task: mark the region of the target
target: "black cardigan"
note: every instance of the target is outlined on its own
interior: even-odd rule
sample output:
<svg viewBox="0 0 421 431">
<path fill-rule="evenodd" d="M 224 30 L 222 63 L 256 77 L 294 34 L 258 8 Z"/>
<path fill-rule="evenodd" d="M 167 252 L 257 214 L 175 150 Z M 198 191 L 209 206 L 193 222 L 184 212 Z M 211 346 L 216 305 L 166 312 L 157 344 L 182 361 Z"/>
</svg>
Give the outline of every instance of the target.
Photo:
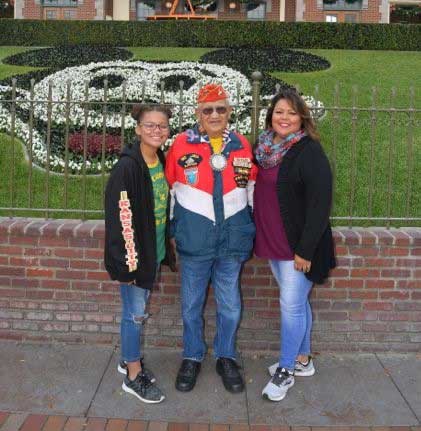
<svg viewBox="0 0 421 431">
<path fill-rule="evenodd" d="M 304 137 L 288 151 L 284 157 L 280 166 L 277 181 L 277 189 L 279 206 L 287 237 L 290 246 L 295 253 L 301 257 L 312 262 L 311 270 L 305 274 L 308 279 L 316 283 L 322 283 L 328 275 L 330 269 L 336 266 L 333 241 L 329 218 L 332 196 L 332 176 L 329 162 L 320 144 L 308 137 Z"/>
<path fill-rule="evenodd" d="M 106 187 L 105 196 L 105 236 L 104 259 L 106 269 L 112 279 L 122 282 L 130 282 L 135 281 L 136 285 L 151 289 L 156 276 L 157 260 L 153 186 L 148 168 L 140 152 L 139 143 L 136 139 L 132 145 L 125 147 L 119 160 L 113 168 Z M 119 203 L 121 191 L 126 191 L 129 199 L 132 213 L 132 226 L 134 233 L 134 241 L 138 259 L 136 271 L 130 272 L 126 262 L 126 254 L 125 243 L 122 233 L 122 225 L 119 218 L 120 216 Z M 175 256 L 169 243 L 169 198 L 168 196 L 166 235 L 166 256 L 163 262 L 167 264 L 174 270 L 175 266 Z M 158 154 L 161 163 L 165 166 L 165 159 L 163 154 L 159 149 Z"/>
</svg>

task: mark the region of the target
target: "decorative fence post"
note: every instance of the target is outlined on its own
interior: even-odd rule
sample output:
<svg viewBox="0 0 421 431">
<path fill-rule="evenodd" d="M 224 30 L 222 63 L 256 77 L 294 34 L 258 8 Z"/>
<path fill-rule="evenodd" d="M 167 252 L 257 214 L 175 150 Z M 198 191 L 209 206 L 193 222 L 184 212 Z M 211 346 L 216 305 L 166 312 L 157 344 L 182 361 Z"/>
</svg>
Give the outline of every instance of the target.
<svg viewBox="0 0 421 431">
<path fill-rule="evenodd" d="M 251 143 L 253 147 L 257 140 L 258 133 L 259 127 L 260 101 L 260 89 L 261 81 L 263 77 L 262 73 L 258 71 L 253 72 L 251 77 L 252 79 L 252 95 L 251 118 Z"/>
</svg>

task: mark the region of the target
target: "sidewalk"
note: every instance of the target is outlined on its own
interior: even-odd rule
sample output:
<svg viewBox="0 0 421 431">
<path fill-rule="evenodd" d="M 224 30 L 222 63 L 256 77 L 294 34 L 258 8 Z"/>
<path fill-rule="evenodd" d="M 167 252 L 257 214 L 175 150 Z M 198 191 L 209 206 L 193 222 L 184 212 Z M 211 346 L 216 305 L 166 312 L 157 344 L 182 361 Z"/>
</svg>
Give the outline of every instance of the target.
<svg viewBox="0 0 421 431">
<path fill-rule="evenodd" d="M 117 372 L 118 353 L 113 347 L 80 345 L 35 345 L 0 342 L 0 431 L 247 431 L 320 431 L 327 427 L 331 430 L 421 431 L 421 355 L 375 354 L 321 354 L 316 357 L 316 375 L 309 378 L 297 378 L 295 386 L 290 390 L 286 399 L 279 403 L 272 403 L 261 399 L 261 390 L 269 378 L 266 369 L 276 358 L 263 358 L 245 357 L 241 360 L 247 385 L 245 393 L 233 395 L 226 392 L 214 369 L 214 359 L 206 357 L 196 388 L 191 393 L 178 393 L 173 386 L 180 360 L 180 352 L 164 350 L 147 351 L 145 358 L 149 367 L 154 371 L 167 398 L 161 405 L 146 405 L 121 390 L 122 375 Z"/>
</svg>

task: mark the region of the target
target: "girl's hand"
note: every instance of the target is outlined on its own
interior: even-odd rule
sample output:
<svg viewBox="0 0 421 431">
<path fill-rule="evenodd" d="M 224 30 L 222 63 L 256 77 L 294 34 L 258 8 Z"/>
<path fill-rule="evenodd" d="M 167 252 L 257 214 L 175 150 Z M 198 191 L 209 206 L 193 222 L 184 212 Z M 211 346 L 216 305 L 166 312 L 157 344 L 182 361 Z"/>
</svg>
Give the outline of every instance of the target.
<svg viewBox="0 0 421 431">
<path fill-rule="evenodd" d="M 306 260 L 296 254 L 295 253 L 294 260 L 294 266 L 295 270 L 306 273 L 310 271 L 311 267 L 311 261 Z"/>
</svg>

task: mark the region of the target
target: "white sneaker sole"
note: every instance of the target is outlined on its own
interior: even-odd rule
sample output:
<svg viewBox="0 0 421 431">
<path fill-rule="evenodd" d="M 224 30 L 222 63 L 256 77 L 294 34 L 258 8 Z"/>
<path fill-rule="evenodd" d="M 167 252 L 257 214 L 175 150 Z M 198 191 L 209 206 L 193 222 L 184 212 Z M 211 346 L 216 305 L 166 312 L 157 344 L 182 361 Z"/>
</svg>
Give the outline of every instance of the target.
<svg viewBox="0 0 421 431">
<path fill-rule="evenodd" d="M 294 372 L 295 377 L 309 377 L 314 375 L 315 373 L 315 369 L 314 367 L 307 371 L 303 371 L 295 369 L 295 374 Z M 273 377 L 279 365 L 277 364 L 279 363 L 275 363 L 268 367 L 268 372 L 271 377 Z"/>
<path fill-rule="evenodd" d="M 266 392 L 262 392 L 262 395 L 263 399 L 270 401 L 277 402 L 281 401 L 286 397 L 288 390 L 292 387 L 293 387 L 295 382 L 291 382 L 293 383 L 288 386 L 287 387 L 287 391 L 281 395 L 279 396 L 275 396 L 270 394 Z"/>
<path fill-rule="evenodd" d="M 126 369 L 121 367 L 119 363 L 117 368 L 118 372 L 124 375 L 128 374 Z M 151 382 L 154 383 L 156 382 L 156 378 L 155 377 L 151 379 Z"/>
<path fill-rule="evenodd" d="M 125 392 L 126 392 L 135 396 L 140 400 L 145 403 L 152 404 L 154 404 L 162 402 L 165 398 L 165 397 L 163 394 L 159 400 L 150 400 L 143 398 L 138 394 L 130 388 L 126 386 L 124 382 L 123 381 L 122 388 Z"/>
</svg>

